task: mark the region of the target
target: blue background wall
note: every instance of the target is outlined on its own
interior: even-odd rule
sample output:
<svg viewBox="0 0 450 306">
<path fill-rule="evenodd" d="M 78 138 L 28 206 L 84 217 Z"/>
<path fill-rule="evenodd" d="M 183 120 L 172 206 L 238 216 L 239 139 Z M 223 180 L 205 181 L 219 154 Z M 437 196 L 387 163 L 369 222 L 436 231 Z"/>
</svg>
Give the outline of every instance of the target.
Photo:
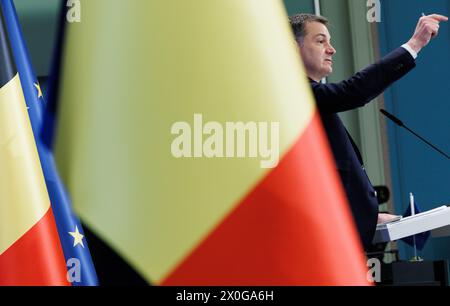
<svg viewBox="0 0 450 306">
<path fill-rule="evenodd" d="M 304 0 L 298 1 L 300 0 L 284 0 L 284 3 L 289 16 L 290 15 L 296 14 L 301 12 L 304 13 L 314 13 L 314 1 L 312 0 Z"/>
<path fill-rule="evenodd" d="M 450 150 L 450 23 L 442 23 L 440 30 L 439 37 L 432 40 L 431 44 L 420 53 L 417 62 L 417 67 L 385 93 L 386 108 L 419 134 L 428 139 L 448 154 Z M 436 153 L 404 130 L 388 122 L 389 153 L 390 157 L 395 209 L 397 214 L 403 214 L 409 204 L 409 192 L 414 192 L 416 201 L 424 211 L 445 204 L 450 204 L 450 161 Z M 408 41 L 412 34 L 422 11 L 426 14 L 437 13 L 450 16 L 450 0 L 434 0 L 430 1 L 416 0 L 383 0 L 382 5 L 382 21 L 379 25 L 381 54 L 384 54 Z M 450 238 L 436 238 L 429 240 L 423 251 L 419 254 L 427 260 L 436 259 L 450 259 Z M 413 254 L 412 249 L 401 242 L 399 248 L 404 259 L 409 259 Z"/>
<path fill-rule="evenodd" d="M 60 7 L 66 1 L 56 0 L 40 0 L 36 1 L 32 0 L 14 0 L 17 11 L 24 34 L 25 39 L 28 47 L 35 71 L 38 76 L 48 76 L 53 54 L 54 43 L 56 36 L 59 17 Z"/>
</svg>

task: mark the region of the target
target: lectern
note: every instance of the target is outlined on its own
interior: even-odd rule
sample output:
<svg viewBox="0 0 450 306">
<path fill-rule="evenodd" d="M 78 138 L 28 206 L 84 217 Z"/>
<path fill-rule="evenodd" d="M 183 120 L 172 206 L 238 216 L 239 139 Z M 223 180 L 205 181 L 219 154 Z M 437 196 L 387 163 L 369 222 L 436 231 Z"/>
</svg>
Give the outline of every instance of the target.
<svg viewBox="0 0 450 306">
<path fill-rule="evenodd" d="M 378 225 L 376 231 L 373 244 L 394 241 L 424 232 L 431 231 L 432 237 L 441 237 L 450 236 L 450 207 L 442 206 L 435 209 L 423 212 L 394 222 Z M 382 285 L 415 285 L 448 286 L 448 264 L 446 260 L 440 261 L 432 261 L 410 262 L 402 261 L 382 265 Z"/>
<path fill-rule="evenodd" d="M 441 237 L 450 235 L 450 207 L 446 206 L 442 206 L 435 209 L 427 211 L 411 216 L 402 219 L 394 222 L 378 225 L 376 231 L 373 242 L 374 244 L 379 243 L 393 241 L 424 232 L 431 231 L 433 237 Z"/>
</svg>

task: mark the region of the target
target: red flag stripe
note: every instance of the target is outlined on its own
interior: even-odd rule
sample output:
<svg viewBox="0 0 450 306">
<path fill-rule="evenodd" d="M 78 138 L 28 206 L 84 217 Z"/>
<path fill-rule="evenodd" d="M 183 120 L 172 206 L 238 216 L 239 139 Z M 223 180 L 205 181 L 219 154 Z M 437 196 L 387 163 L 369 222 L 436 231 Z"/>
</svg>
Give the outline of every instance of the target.
<svg viewBox="0 0 450 306">
<path fill-rule="evenodd" d="M 31 286 L 54 285 L 70 285 L 66 277 L 67 270 L 52 210 L 51 207 L 41 220 L 37 223 L 25 234 L 0 256 L 0 286 Z"/>
<path fill-rule="evenodd" d="M 338 178 L 320 121 L 318 114 L 315 114 L 310 124 L 298 141 L 282 160 L 277 168 L 270 173 L 260 183 L 210 235 L 163 281 L 162 285 L 367 285 L 363 253 L 343 191 Z"/>
</svg>

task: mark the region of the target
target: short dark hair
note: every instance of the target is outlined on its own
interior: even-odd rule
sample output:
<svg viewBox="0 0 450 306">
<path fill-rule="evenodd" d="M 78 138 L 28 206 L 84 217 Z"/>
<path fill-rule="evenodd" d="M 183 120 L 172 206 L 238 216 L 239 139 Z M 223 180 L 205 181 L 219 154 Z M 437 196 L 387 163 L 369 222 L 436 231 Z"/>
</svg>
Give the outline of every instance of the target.
<svg viewBox="0 0 450 306">
<path fill-rule="evenodd" d="M 306 29 L 306 24 L 312 22 L 318 22 L 323 24 L 328 27 L 328 19 L 324 17 L 316 15 L 311 14 L 307 14 L 301 13 L 303 14 L 297 14 L 289 17 L 290 24 L 296 38 L 297 42 L 301 42 L 307 34 Z"/>
</svg>

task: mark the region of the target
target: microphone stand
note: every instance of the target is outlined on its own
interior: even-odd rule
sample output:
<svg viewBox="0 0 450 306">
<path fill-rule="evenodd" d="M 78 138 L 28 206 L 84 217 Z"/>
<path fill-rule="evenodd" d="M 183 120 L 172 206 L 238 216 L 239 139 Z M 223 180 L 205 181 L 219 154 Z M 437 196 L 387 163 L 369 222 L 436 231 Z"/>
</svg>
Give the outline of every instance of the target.
<svg viewBox="0 0 450 306">
<path fill-rule="evenodd" d="M 432 148 L 448 159 L 450 159 L 450 156 L 441 150 L 421 136 L 419 135 L 408 127 L 399 119 L 385 110 L 381 108 L 380 112 L 385 116 L 392 121 L 397 125 L 404 128 L 411 133 L 417 137 Z"/>
<path fill-rule="evenodd" d="M 380 108 L 380 112 L 390 120 L 396 124 L 397 125 L 404 128 L 411 133 L 421 140 L 429 146 L 448 159 L 450 159 L 449 155 L 444 152 L 431 143 L 421 136 L 419 135 L 408 127 L 399 119 L 385 110 Z M 416 237 L 414 234 L 413 236 L 414 257 L 409 261 L 414 262 L 422 261 L 424 260 L 417 255 Z M 410 193 L 411 216 L 415 215 L 414 202 L 414 197 L 412 193 Z"/>
<path fill-rule="evenodd" d="M 450 159 L 449 155 L 448 155 L 444 152 L 435 146 L 425 139 L 409 128 L 407 126 L 403 125 L 403 129 L 404 128 L 416 136 L 421 140 L 440 153 L 448 159 Z"/>
</svg>

